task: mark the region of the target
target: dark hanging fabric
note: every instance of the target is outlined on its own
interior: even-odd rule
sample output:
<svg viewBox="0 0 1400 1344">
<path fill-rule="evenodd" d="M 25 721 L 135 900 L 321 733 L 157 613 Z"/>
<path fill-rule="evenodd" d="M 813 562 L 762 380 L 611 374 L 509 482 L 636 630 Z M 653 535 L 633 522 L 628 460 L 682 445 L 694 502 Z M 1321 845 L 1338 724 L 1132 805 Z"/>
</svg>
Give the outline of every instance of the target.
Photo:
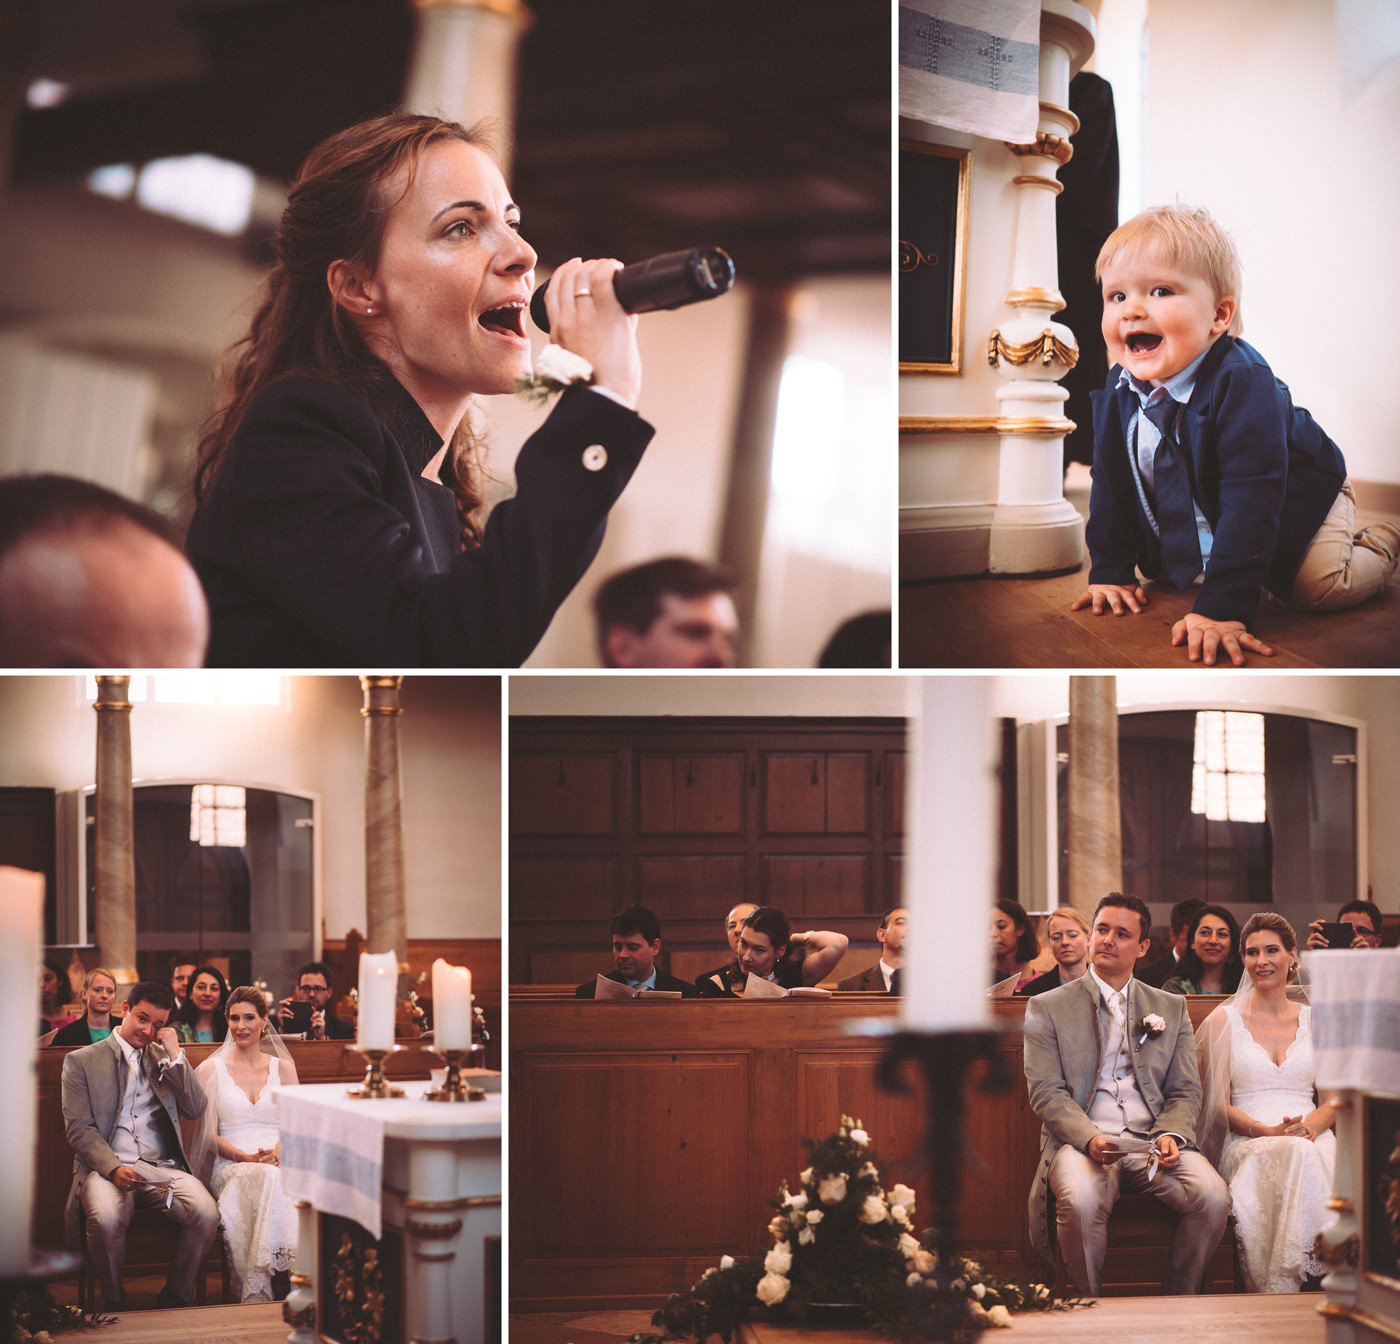
<svg viewBox="0 0 1400 1344">
<path fill-rule="evenodd" d="M 1103 388 L 1109 367 L 1101 329 L 1102 301 L 1100 289 L 1094 279 L 1094 264 L 1101 247 L 1118 222 L 1119 164 L 1115 111 L 1111 86 L 1097 74 L 1081 72 L 1070 81 L 1069 107 L 1082 124 L 1072 140 L 1074 154 L 1057 174 L 1064 187 L 1056 202 L 1059 285 L 1068 307 L 1056 317 L 1073 331 L 1079 346 L 1079 360 L 1060 382 L 1070 394 L 1064 412 L 1078 427 L 1065 438 L 1065 466 L 1074 461 L 1091 464 L 1093 455 L 1092 410 L 1088 394 Z"/>
</svg>

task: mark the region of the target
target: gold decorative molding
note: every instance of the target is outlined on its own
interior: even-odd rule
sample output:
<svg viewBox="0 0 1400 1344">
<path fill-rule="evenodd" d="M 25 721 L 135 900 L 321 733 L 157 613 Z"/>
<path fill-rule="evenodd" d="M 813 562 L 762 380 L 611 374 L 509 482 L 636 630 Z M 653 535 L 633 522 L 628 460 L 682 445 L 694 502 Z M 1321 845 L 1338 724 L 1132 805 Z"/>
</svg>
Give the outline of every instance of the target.
<svg viewBox="0 0 1400 1344">
<path fill-rule="evenodd" d="M 405 1209 L 425 1210 L 439 1213 L 479 1207 L 499 1207 L 502 1202 L 502 1195 L 467 1196 L 447 1201 L 430 1201 L 404 1197 L 402 1204 Z"/>
<path fill-rule="evenodd" d="M 1068 140 L 1057 134 L 1046 132 L 1038 132 L 1034 141 L 1030 144 L 1005 142 L 1008 149 L 1017 157 L 1037 156 L 1051 158 L 1063 167 L 1073 156 L 1073 148 Z"/>
<path fill-rule="evenodd" d="M 1069 108 L 1041 100 L 1039 104 L 1039 110 L 1043 113 L 1063 119 L 1070 123 L 1070 135 L 1076 134 L 1082 126 L 1080 120 Z"/>
<path fill-rule="evenodd" d="M 428 1223 L 406 1218 L 404 1225 L 405 1230 L 415 1237 L 425 1240 L 447 1240 L 457 1235 L 463 1227 L 463 1222 L 460 1218 L 447 1223 Z"/>
<path fill-rule="evenodd" d="M 503 17 L 527 24 L 531 22 L 533 17 L 531 12 L 521 0 L 414 0 L 414 8 L 421 13 L 436 9 L 480 10 L 501 15 Z"/>
<path fill-rule="evenodd" d="M 1074 368 L 1080 354 L 1076 347 L 1063 343 L 1048 326 L 1037 338 L 1020 345 L 1009 344 L 997 329 L 992 331 L 988 343 L 988 363 L 995 367 L 1000 360 L 1016 367 L 1025 366 L 1038 356 L 1046 367 L 1056 360 L 1062 363 L 1067 369 Z"/>
<path fill-rule="evenodd" d="M 1313 1250 L 1315 1258 L 1334 1270 L 1344 1266 L 1354 1268 L 1359 1264 L 1359 1236 L 1354 1232 L 1339 1243 L 1332 1244 L 1326 1241 L 1323 1234 L 1319 1233 L 1316 1237 Z"/>
<path fill-rule="evenodd" d="M 981 433 L 1014 434 L 1067 434 L 1077 427 L 1075 422 L 1066 418 L 1046 417 L 900 417 L 899 428 L 901 433 L 928 435 Z"/>
<path fill-rule="evenodd" d="M 293 1309 L 289 1298 L 283 1301 L 282 1308 L 282 1321 L 293 1329 L 315 1331 L 316 1319 L 316 1306 L 314 1300 L 300 1310 Z"/>
<path fill-rule="evenodd" d="M 113 712 L 130 713 L 133 707 L 130 698 L 130 677 L 126 675 L 99 675 L 95 677 L 97 693 L 93 709 L 98 712 Z"/>
<path fill-rule="evenodd" d="M 1043 287 L 1027 286 L 1009 290 L 1002 302 L 1013 307 L 1038 307 L 1047 308 L 1053 312 L 1060 312 L 1068 306 L 1059 289 L 1048 289 Z"/>
<path fill-rule="evenodd" d="M 1317 1307 L 1318 1314 L 1333 1320 L 1346 1320 L 1362 1326 L 1387 1339 L 1400 1340 L 1400 1325 L 1355 1305 L 1326 1302 Z"/>
<path fill-rule="evenodd" d="M 1063 184 L 1054 178 L 1037 175 L 1019 175 L 1011 179 L 1014 185 L 1031 185 L 1048 189 L 1058 196 L 1063 190 Z"/>
</svg>

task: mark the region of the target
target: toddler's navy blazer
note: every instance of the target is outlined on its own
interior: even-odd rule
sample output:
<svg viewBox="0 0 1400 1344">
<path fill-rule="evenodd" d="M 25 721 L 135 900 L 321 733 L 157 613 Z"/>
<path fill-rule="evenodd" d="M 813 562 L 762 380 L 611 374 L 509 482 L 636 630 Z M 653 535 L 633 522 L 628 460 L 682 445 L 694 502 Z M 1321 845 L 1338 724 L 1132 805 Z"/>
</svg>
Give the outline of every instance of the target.
<svg viewBox="0 0 1400 1344">
<path fill-rule="evenodd" d="M 1347 474 L 1341 452 L 1304 409 L 1294 406 L 1289 390 L 1254 349 L 1241 340 L 1221 335 L 1201 362 L 1191 399 L 1178 418 L 1177 432 L 1190 472 L 1193 496 L 1213 530 L 1212 550 L 1194 610 L 1206 618 L 1254 623 L 1261 586 L 1286 599 L 1308 545 L 1334 502 Z M 1141 507 L 1129 460 L 1128 428 L 1140 401 L 1130 388 L 1116 388 L 1121 367 L 1113 365 L 1104 391 L 1093 393 L 1095 442 L 1087 542 L 1091 558 L 1090 583 L 1133 585 L 1135 566 L 1151 579 L 1160 572 L 1160 547 Z"/>
</svg>

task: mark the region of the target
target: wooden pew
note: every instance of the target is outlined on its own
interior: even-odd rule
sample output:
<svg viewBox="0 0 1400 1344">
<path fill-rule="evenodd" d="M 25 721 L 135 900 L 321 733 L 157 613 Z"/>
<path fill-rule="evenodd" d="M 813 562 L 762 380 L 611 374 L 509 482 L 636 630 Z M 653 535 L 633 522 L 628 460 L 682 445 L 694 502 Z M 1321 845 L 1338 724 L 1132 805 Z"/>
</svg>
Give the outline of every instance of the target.
<svg viewBox="0 0 1400 1344">
<path fill-rule="evenodd" d="M 885 995 L 843 994 L 828 1000 L 578 1001 L 569 990 L 511 992 L 510 1168 L 512 1306 L 517 1312 L 647 1307 L 694 1280 L 724 1254 L 746 1254 L 769 1246 L 765 1226 L 782 1180 L 794 1188 L 805 1161 L 802 1137 L 820 1139 L 836 1128 L 843 1113 L 865 1122 L 887 1186 L 901 1180 L 918 1191 L 916 1224 L 927 1227 L 934 1217 L 922 1164 L 924 1101 L 912 1068 L 905 1066 L 906 1094 L 879 1091 L 875 1074 L 883 1049 L 880 1038 L 860 1032 L 896 1026 L 897 1003 Z M 1027 1103 L 1020 1042 L 1024 1000 L 995 1003 L 996 1023 L 1005 1031 L 997 1052 L 1012 1081 L 1009 1090 L 989 1095 L 978 1090 L 988 1070 L 980 1065 L 969 1079 L 960 1226 L 963 1250 L 1005 1276 L 1051 1282 L 1055 1273 L 1030 1247 L 1026 1202 L 1039 1154 L 1039 1124 Z M 1151 1245 L 1117 1255 L 1111 1268 L 1122 1291 L 1155 1291 L 1163 1255 Z M 1235 1282 L 1227 1248 L 1221 1249 L 1207 1274 L 1207 1291 L 1230 1292 Z M 1190 1003 L 1197 1024 L 1218 1000 L 1203 998 Z"/>
</svg>

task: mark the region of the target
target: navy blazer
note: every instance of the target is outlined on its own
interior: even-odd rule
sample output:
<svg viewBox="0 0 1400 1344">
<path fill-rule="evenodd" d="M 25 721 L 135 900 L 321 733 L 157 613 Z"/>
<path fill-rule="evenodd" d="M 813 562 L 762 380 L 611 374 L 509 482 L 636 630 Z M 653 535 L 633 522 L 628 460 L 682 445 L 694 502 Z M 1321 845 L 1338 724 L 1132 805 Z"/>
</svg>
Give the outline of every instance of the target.
<svg viewBox="0 0 1400 1344">
<path fill-rule="evenodd" d="M 518 666 L 537 645 L 557 608 L 584 573 L 600 544 L 608 511 L 630 479 L 654 431 L 631 410 L 581 386 L 564 391 L 550 416 L 523 446 L 515 464 L 517 494 L 492 508 L 479 550 L 461 551 L 453 491 L 419 473 L 442 444 L 428 419 L 405 392 L 395 410 L 397 435 L 355 394 L 322 378 L 297 377 L 276 383 L 257 400 L 242 421 L 188 531 L 187 550 L 209 598 L 212 630 L 206 664 L 212 667 Z"/>
<path fill-rule="evenodd" d="M 1252 629 L 1262 586 L 1286 599 L 1308 546 L 1330 509 L 1347 475 L 1342 453 L 1305 410 L 1294 406 L 1289 390 L 1251 346 L 1227 335 L 1217 338 L 1199 367 L 1191 399 L 1178 418 L 1177 436 L 1184 450 L 1194 499 L 1213 530 L 1212 549 L 1194 611 L 1213 620 L 1235 620 Z M 1128 429 L 1140 401 L 1129 387 L 1117 388 L 1121 366 L 1112 365 L 1104 391 L 1093 394 L 1095 442 L 1087 542 L 1091 560 L 1090 584 L 1135 584 L 1135 566 L 1150 578 L 1161 573 L 1160 547 L 1141 506 L 1129 458 Z"/>
</svg>

